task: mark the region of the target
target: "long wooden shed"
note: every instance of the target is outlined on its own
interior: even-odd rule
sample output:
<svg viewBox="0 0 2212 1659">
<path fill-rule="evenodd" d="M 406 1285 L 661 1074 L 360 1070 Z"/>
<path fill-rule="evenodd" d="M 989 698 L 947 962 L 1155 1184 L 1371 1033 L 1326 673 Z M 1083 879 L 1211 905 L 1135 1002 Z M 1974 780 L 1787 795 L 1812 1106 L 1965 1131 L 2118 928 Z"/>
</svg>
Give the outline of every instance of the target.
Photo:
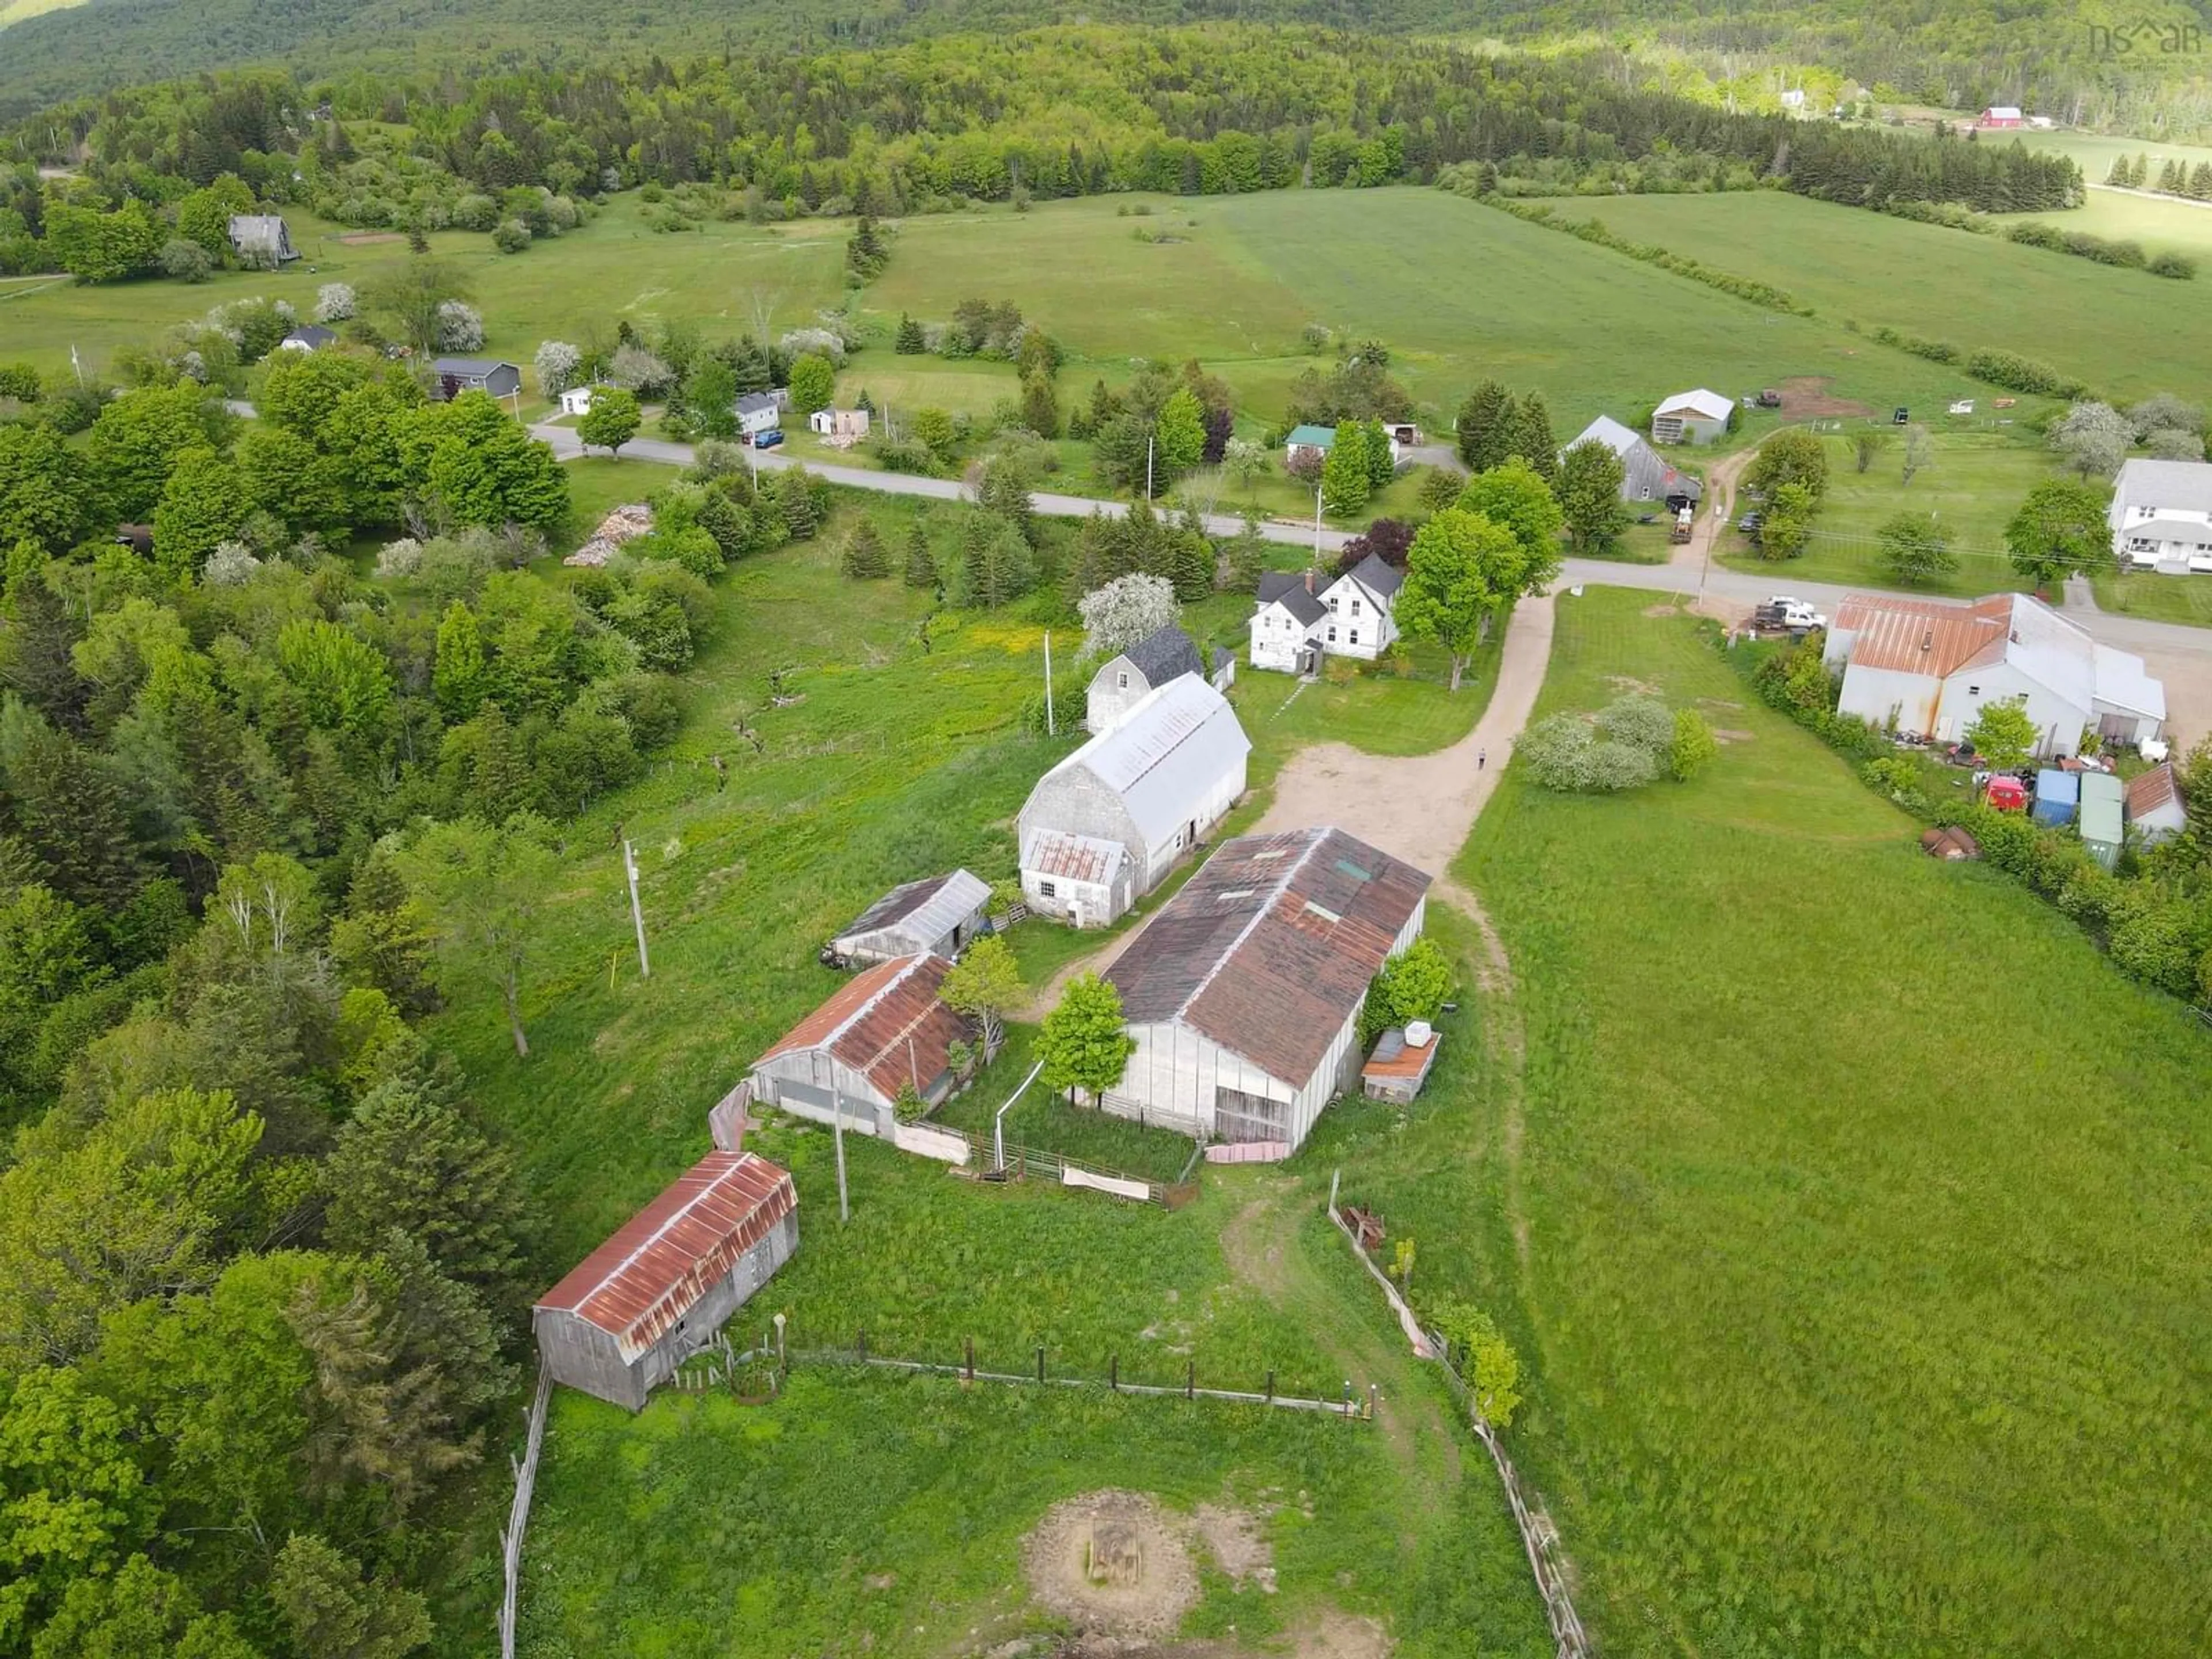
<svg viewBox="0 0 2212 1659">
<path fill-rule="evenodd" d="M 798 1243 L 797 1193 L 790 1173 L 750 1152 L 715 1152 L 701 1160 L 604 1243 L 543 1297 L 533 1310 L 533 1327 L 543 1363 L 554 1380 L 635 1412 L 690 1355 L 705 1345 L 792 1254 Z"/>
</svg>

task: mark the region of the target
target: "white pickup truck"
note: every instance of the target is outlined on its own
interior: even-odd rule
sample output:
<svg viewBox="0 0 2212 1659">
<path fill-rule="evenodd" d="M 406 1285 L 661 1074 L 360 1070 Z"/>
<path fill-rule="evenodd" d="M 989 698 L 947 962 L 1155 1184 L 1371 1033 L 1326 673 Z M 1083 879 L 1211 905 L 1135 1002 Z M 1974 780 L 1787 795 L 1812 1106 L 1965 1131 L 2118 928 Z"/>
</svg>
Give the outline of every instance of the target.
<svg viewBox="0 0 2212 1659">
<path fill-rule="evenodd" d="M 1828 618 L 1810 604 L 1789 596 L 1774 596 L 1759 606 L 1754 612 L 1754 623 L 1758 627 L 1785 629 L 1794 634 L 1827 628 Z"/>
</svg>

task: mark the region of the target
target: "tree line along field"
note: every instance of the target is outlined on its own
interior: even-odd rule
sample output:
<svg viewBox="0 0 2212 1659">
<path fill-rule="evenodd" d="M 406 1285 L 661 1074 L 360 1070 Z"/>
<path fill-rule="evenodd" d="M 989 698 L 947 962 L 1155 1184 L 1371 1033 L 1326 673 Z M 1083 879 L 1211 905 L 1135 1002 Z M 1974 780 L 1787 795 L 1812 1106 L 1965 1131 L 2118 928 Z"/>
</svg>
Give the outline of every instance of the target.
<svg viewBox="0 0 2212 1659">
<path fill-rule="evenodd" d="M 1776 285 L 1814 308 L 1830 328 L 1849 319 L 1869 330 L 1880 325 L 1969 350 L 1987 346 L 2011 350 L 2076 375 L 2100 393 L 2131 402 L 2162 390 L 2184 392 L 2212 377 L 2212 332 L 2198 325 L 2205 306 L 2198 283 L 2173 281 L 1984 236 L 1766 191 L 1700 196 L 1579 198 L 1557 204 L 1569 216 L 1595 218 L 1619 234 L 1704 260 L 1731 273 Z M 1953 396 L 1990 397 L 1993 391 L 1950 370 L 1942 382 Z M 1880 404 L 1916 402 L 1900 389 L 1895 397 L 1872 398 Z M 2069 215 L 2022 216 L 2071 227 Z M 1870 340 L 1859 349 L 1870 355 L 1880 350 Z"/>
<path fill-rule="evenodd" d="M 2200 1125 L 2207 1037 L 2182 1007 L 2124 981 L 2068 920 L 1996 873 L 1925 860 L 1911 823 L 1810 737 L 1754 702 L 1698 623 L 1647 614 L 1648 596 L 1601 589 L 1565 599 L 1540 714 L 1596 708 L 1631 684 L 1704 709 L 1727 739 L 1710 774 L 1615 798 L 1550 794 L 1510 770 L 1455 871 L 1489 908 L 1509 958 L 1523 1059 L 1497 1040 L 1406 1123 L 1375 1107 L 1331 1114 L 1303 1162 L 1316 1183 L 1341 1164 L 1348 1190 L 1420 1243 L 1420 1272 L 1502 1312 L 1538 1380 L 1514 1443 L 1552 1504 L 1583 1586 L 1583 1612 L 1609 1653 L 2188 1654 L 2199 1649 L 2212 1601 L 2201 1565 L 2212 1548 L 2212 1422 L 2201 1409 L 2212 1262 L 2199 1226 L 2212 1186 Z"/>
</svg>

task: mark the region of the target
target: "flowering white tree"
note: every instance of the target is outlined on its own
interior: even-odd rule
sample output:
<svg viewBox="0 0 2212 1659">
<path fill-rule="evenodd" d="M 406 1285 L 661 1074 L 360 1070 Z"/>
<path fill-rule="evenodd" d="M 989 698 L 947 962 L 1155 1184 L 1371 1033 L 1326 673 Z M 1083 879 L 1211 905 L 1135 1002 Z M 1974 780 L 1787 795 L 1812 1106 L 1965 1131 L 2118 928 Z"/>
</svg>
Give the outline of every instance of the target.
<svg viewBox="0 0 2212 1659">
<path fill-rule="evenodd" d="M 541 344 L 535 356 L 534 365 L 540 392 L 544 396 L 554 397 L 578 383 L 583 356 L 576 345 L 562 341 L 548 340 Z"/>
<path fill-rule="evenodd" d="M 1085 654 L 1112 657 L 1179 619 L 1180 611 L 1172 583 L 1164 577 L 1139 574 L 1121 576 L 1084 596 L 1077 606 L 1085 628 Z"/>
<path fill-rule="evenodd" d="M 846 361 L 848 347 L 841 334 L 827 327 L 804 327 L 787 331 L 778 342 L 781 349 L 792 357 L 811 353 L 825 356 L 833 365 L 842 367 Z"/>
<path fill-rule="evenodd" d="M 319 286 L 313 316 L 313 320 L 320 325 L 353 319 L 357 314 L 358 304 L 356 290 L 351 285 L 342 283 L 331 283 Z"/>
<path fill-rule="evenodd" d="M 647 398 L 666 390 L 674 376 L 668 364 L 646 348 L 632 344 L 625 344 L 617 349 L 609 366 L 608 379 L 617 386 Z"/>
<path fill-rule="evenodd" d="M 244 544 L 234 540 L 226 540 L 219 543 L 208 556 L 199 575 L 203 586 L 226 587 L 243 586 L 262 569 L 262 563 Z"/>
<path fill-rule="evenodd" d="M 446 300 L 438 306 L 436 314 L 436 343 L 439 350 L 462 351 L 477 349 L 483 345 L 485 335 L 482 316 L 472 307 L 457 300 Z"/>
</svg>

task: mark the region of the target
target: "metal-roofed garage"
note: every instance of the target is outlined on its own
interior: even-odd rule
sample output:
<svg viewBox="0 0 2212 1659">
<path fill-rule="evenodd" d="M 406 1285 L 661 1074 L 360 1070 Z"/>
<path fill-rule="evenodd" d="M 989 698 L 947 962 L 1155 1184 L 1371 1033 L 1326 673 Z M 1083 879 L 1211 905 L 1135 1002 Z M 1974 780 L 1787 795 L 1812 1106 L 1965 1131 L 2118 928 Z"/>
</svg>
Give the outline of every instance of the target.
<svg viewBox="0 0 2212 1659">
<path fill-rule="evenodd" d="M 533 1327 L 544 1368 L 555 1381 L 636 1412 L 690 1353 L 702 1347 L 793 1252 L 798 1242 L 797 1193 L 789 1172 L 751 1153 L 715 1152 L 702 1160 L 623 1225 L 543 1297 L 533 1310 Z"/>
</svg>

